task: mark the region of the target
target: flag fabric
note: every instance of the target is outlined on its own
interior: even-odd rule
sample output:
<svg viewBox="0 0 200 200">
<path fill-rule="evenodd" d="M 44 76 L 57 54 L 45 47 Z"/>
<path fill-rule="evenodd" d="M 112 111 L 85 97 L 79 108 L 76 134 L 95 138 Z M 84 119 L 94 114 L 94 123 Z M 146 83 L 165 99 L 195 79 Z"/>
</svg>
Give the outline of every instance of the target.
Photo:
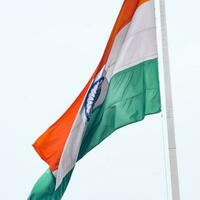
<svg viewBox="0 0 200 200">
<path fill-rule="evenodd" d="M 157 47 L 155 17 L 154 0 L 125 0 L 115 24 L 100 62 L 87 84 L 71 106 L 52 126 L 39 137 L 33 145 L 35 149 L 43 160 L 49 165 L 49 169 L 42 175 L 33 188 L 28 200 L 60 200 L 67 186 L 76 163 L 79 160 L 92 149 L 110 135 L 117 129 L 124 126 L 144 119 L 146 115 L 158 113 L 161 109 L 158 70 Z"/>
</svg>

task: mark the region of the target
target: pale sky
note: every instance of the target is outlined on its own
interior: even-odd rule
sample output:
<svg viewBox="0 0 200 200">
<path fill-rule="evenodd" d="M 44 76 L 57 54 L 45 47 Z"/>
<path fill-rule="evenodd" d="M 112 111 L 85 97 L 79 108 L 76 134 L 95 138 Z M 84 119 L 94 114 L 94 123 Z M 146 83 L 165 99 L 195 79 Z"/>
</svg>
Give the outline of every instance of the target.
<svg viewBox="0 0 200 200">
<path fill-rule="evenodd" d="M 38 156 L 31 145 L 37 137 L 59 118 L 79 93 L 99 62 L 112 27 L 123 1 L 119 0 L 92 0 L 78 1 L 61 0 L 57 1 L 47 0 L 36 0 L 32 1 L 22 0 L 0 0 L 0 135 L 1 177 L 0 192 L 2 200 L 21 200 L 26 199 L 36 181 L 48 167 Z M 81 160 L 77 165 L 68 188 L 62 200 L 113 200 L 167 200 L 162 128 L 162 122 L 160 114 L 147 117 L 144 121 L 133 124 L 117 131 L 110 137 Z M 200 16 L 199 9 L 200 5 L 199 1 L 180 1 L 166 0 L 167 8 L 167 17 L 172 80 L 177 146 L 178 163 L 180 179 L 181 200 L 200 200 L 200 155 L 200 130 L 199 126 L 200 98 L 200 67 L 199 60 L 200 28 L 198 20 Z"/>
</svg>

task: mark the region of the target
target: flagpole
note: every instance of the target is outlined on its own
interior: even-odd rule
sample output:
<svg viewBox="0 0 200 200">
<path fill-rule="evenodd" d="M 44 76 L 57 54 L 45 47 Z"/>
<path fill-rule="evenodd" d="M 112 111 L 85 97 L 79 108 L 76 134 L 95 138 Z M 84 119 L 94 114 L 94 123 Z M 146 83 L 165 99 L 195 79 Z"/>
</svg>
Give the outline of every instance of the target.
<svg viewBox="0 0 200 200">
<path fill-rule="evenodd" d="M 170 65 L 169 58 L 168 39 L 167 30 L 166 15 L 165 0 L 156 1 L 158 10 L 157 16 L 161 16 L 157 18 L 158 22 L 156 23 L 162 25 L 157 27 L 158 31 L 157 35 L 158 39 L 158 49 L 162 54 L 162 58 L 160 55 L 159 62 L 159 70 L 162 76 L 160 80 L 164 79 L 161 85 L 162 88 L 163 85 L 163 93 L 161 87 L 162 110 L 163 128 L 163 134 L 165 150 L 165 158 L 166 172 L 168 195 L 168 200 L 180 200 L 179 179 L 178 173 L 177 158 L 176 148 L 175 133 L 173 106 L 172 95 L 171 84 Z M 161 43 L 159 45 L 159 38 Z"/>
</svg>

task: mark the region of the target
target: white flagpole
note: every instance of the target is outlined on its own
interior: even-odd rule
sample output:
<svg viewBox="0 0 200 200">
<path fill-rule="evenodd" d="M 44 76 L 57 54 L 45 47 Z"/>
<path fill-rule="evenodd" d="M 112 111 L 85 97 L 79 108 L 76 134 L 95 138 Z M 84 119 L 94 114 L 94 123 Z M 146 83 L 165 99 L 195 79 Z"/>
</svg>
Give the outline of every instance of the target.
<svg viewBox="0 0 200 200">
<path fill-rule="evenodd" d="M 168 196 L 168 200 L 180 200 L 179 180 L 178 173 L 177 159 L 176 150 L 175 131 L 174 122 L 173 108 L 172 95 L 171 84 L 170 69 L 169 56 L 168 43 L 167 28 L 166 17 L 165 0 L 159 0 L 156 5 L 158 13 L 157 14 L 158 18 L 157 25 L 160 24 L 161 26 L 157 26 L 158 45 L 158 49 L 162 56 L 162 58 L 159 58 L 159 65 L 160 77 L 160 82 L 162 82 L 161 79 L 165 79 L 161 85 L 164 91 L 163 92 L 161 87 L 161 96 L 163 106 L 162 107 L 162 113 L 164 132 L 165 159 L 166 168 Z"/>
</svg>

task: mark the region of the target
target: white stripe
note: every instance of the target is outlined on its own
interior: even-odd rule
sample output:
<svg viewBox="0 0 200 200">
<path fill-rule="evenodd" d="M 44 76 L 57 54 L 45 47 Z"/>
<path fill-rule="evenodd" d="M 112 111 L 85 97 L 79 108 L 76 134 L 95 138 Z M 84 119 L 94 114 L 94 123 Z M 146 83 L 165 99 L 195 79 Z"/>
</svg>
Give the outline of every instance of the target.
<svg viewBox="0 0 200 200">
<path fill-rule="evenodd" d="M 151 1 L 146 3 L 145 3 L 137 9 L 135 14 L 131 22 L 122 29 L 118 34 L 116 38 L 114 43 L 105 68 L 105 69 L 107 71 L 106 78 L 110 82 L 111 77 L 118 72 L 123 70 L 134 65 L 149 59 L 157 57 L 155 25 L 154 9 Z M 81 106 L 80 112 L 79 112 L 72 129 L 63 151 L 57 172 L 55 173 L 56 177 L 56 189 L 61 184 L 63 179 L 71 169 L 75 166 L 80 148 L 85 128 L 87 127 L 86 121 L 83 115 L 85 107 Z M 105 92 L 102 91 L 101 93 L 105 96 Z M 101 99 L 101 96 L 98 98 Z"/>
</svg>

